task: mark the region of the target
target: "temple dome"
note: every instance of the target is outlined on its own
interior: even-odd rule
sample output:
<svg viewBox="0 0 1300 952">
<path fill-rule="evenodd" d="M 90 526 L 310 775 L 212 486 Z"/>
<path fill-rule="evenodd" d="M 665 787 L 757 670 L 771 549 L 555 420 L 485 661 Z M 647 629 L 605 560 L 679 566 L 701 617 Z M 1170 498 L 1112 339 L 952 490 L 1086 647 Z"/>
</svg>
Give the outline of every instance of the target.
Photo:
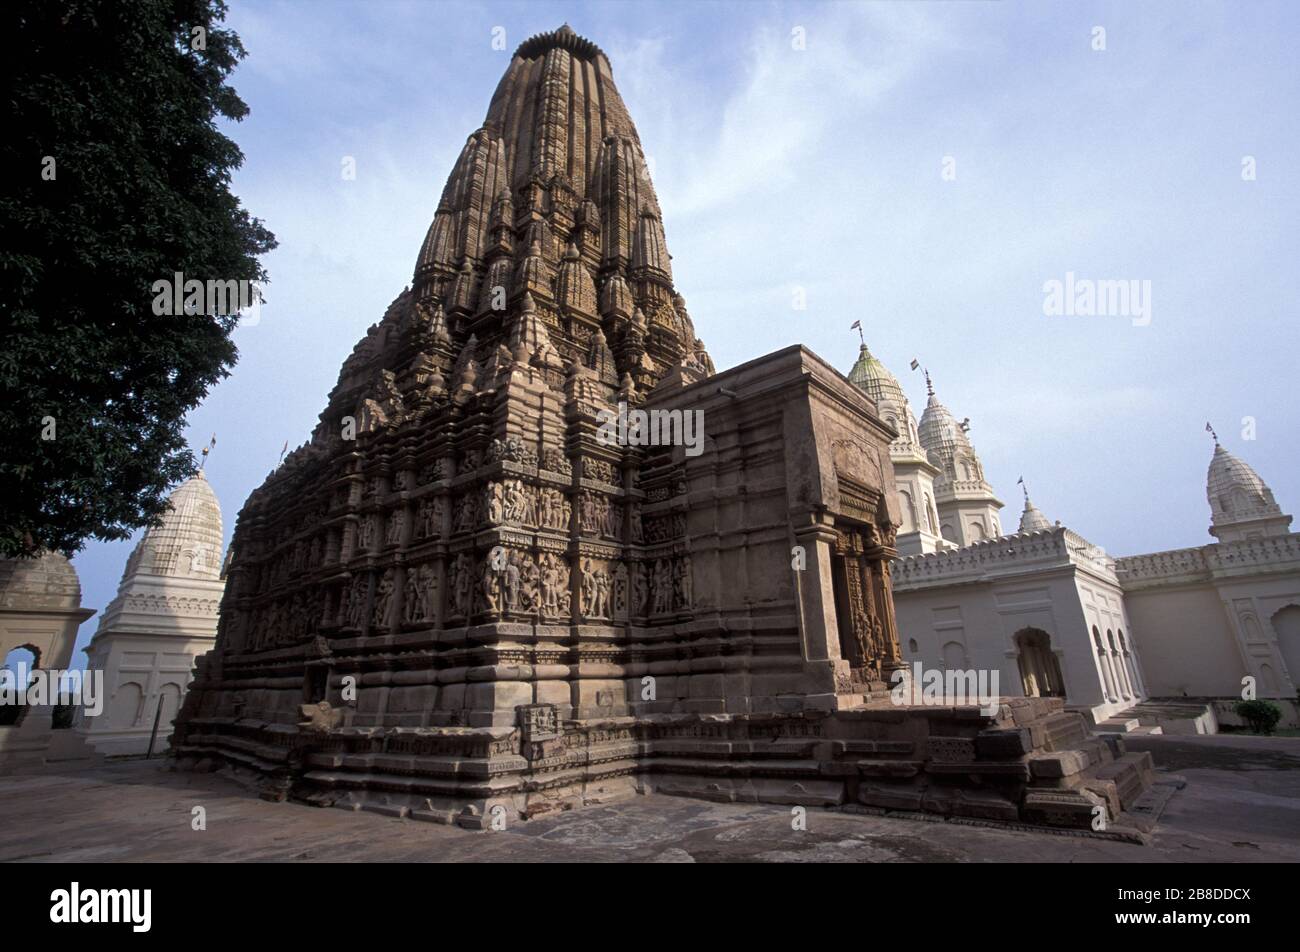
<svg viewBox="0 0 1300 952">
<path fill-rule="evenodd" d="M 38 557 L 0 560 L 0 608 L 80 608 L 81 588 L 77 572 L 66 556 L 58 552 L 44 551 Z"/>
<path fill-rule="evenodd" d="M 1265 534 L 1274 534 L 1266 531 L 1270 524 L 1286 532 L 1291 518 L 1283 514 L 1270 489 L 1250 466 L 1220 445 L 1216 440 L 1214 453 L 1207 474 L 1207 496 L 1212 516 L 1212 534 L 1219 535 L 1216 530 L 1225 527 L 1242 527 L 1246 524 L 1258 525 Z M 1279 520 L 1285 521 L 1279 527 Z"/>
<path fill-rule="evenodd" d="M 939 400 L 931 387 L 926 407 L 919 425 L 919 441 L 930 461 L 942 471 L 940 482 L 984 483 L 982 465 L 963 427 Z"/>
<path fill-rule="evenodd" d="M 897 430 L 899 435 L 891 442 L 891 456 L 896 462 L 916 460 L 925 462 L 925 455 L 920 446 L 917 423 L 909 402 L 898 380 L 882 362 L 871 353 L 864 342 L 860 347 L 859 358 L 849 372 L 848 379 L 874 400 L 881 418 Z"/>
<path fill-rule="evenodd" d="M 919 441 L 928 459 L 939 471 L 934 481 L 940 520 L 940 531 L 944 538 L 962 546 L 1002 535 L 998 511 L 1003 507 L 984 476 L 982 464 L 967 435 L 965 428 L 938 399 L 927 372 L 928 401 L 919 426 Z"/>
<path fill-rule="evenodd" d="M 1024 509 L 1020 518 L 1018 531 L 1022 533 L 1028 533 L 1052 528 L 1052 524 L 1048 519 L 1032 502 L 1026 493 Z"/>
<path fill-rule="evenodd" d="M 220 577 L 223 536 L 221 511 L 217 498 L 201 471 L 180 485 L 169 497 L 169 507 L 158 523 L 147 529 L 128 561 L 122 582 L 137 573 L 174 577 L 216 579 Z"/>
<path fill-rule="evenodd" d="M 883 363 L 872 354 L 865 343 L 860 346 L 859 357 L 848 374 L 849 381 L 863 390 L 879 404 L 882 400 L 889 400 L 901 405 L 908 401 L 899 382 Z"/>
</svg>

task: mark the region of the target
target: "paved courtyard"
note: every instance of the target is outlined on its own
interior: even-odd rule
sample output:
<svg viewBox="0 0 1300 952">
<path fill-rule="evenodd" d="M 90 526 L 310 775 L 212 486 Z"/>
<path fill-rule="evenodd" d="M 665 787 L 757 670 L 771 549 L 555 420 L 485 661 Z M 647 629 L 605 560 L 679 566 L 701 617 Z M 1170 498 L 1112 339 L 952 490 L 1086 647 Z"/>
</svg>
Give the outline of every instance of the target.
<svg viewBox="0 0 1300 952">
<path fill-rule="evenodd" d="M 788 806 L 720 804 L 650 795 L 519 824 L 500 832 L 476 832 L 365 813 L 265 802 L 220 774 L 175 774 L 159 761 L 127 761 L 78 772 L 0 778 L 0 860 L 50 862 L 161 861 L 419 861 L 888 862 L 1054 861 L 1059 862 L 1300 862 L 1300 738 L 1212 737 L 1142 737 L 1129 740 L 1130 749 L 1151 750 L 1161 773 L 1181 776 L 1188 782 L 1169 802 L 1147 846 L 1101 839 L 956 824 L 809 810 L 806 831 L 793 830 Z M 193 807 L 206 810 L 206 830 L 191 829 Z"/>
</svg>

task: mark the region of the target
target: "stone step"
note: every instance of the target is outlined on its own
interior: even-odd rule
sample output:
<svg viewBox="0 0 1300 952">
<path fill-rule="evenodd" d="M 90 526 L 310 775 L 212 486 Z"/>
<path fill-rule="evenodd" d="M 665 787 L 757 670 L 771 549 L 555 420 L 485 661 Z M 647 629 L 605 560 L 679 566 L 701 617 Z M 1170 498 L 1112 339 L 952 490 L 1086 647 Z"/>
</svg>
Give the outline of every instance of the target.
<svg viewBox="0 0 1300 952">
<path fill-rule="evenodd" d="M 1047 751 L 1061 751 L 1077 747 L 1084 743 L 1090 736 L 1087 723 L 1081 714 L 1071 712 L 1063 712 L 1047 717 L 1043 725 L 1043 736 L 1041 744 Z"/>
<path fill-rule="evenodd" d="M 1139 718 L 1111 717 L 1102 721 L 1097 724 L 1097 729 L 1100 731 L 1124 733 L 1131 733 L 1137 730 L 1141 726 Z"/>
<path fill-rule="evenodd" d="M 1150 752 L 1129 752 L 1114 762 L 1099 767 L 1094 774 L 1095 779 L 1115 782 L 1122 810 L 1127 809 L 1155 780 L 1153 761 Z"/>
<path fill-rule="evenodd" d="M 1132 806 L 1150 786 L 1154 779 L 1154 772 L 1149 752 L 1135 752 L 1127 754 L 1115 761 L 1090 771 L 1088 776 L 1079 780 L 1078 786 L 1103 798 L 1108 804 L 1111 817 L 1117 817 Z"/>
<path fill-rule="evenodd" d="M 1105 799 L 1092 791 L 1079 789 L 1057 790 L 1030 789 L 1026 791 L 1022 805 L 1021 814 L 1025 821 L 1048 826 L 1088 830 L 1097 828 L 1098 817 L 1104 817 L 1107 806 Z M 1101 818 L 1101 824 L 1107 821 Z"/>
<path fill-rule="evenodd" d="M 1108 746 L 1100 739 L 1086 741 L 1071 749 L 1054 751 L 1037 751 L 1027 758 L 1031 774 L 1034 778 L 1049 781 L 1067 781 L 1092 772 L 1113 762 L 1114 758 Z"/>
</svg>

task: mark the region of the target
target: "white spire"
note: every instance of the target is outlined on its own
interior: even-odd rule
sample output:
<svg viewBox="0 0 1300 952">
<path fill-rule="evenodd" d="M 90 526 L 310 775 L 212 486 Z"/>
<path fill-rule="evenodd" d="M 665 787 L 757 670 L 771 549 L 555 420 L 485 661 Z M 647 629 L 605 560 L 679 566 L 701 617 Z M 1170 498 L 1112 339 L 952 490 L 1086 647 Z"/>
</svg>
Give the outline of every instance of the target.
<svg viewBox="0 0 1300 952">
<path fill-rule="evenodd" d="M 168 500 L 168 508 L 158 523 L 147 529 L 128 561 L 119 592 L 127 590 L 131 576 L 138 574 L 191 578 L 218 579 L 220 575 L 223 539 L 221 510 L 216 496 L 200 470 L 174 490 Z"/>
<path fill-rule="evenodd" d="M 981 462 L 967 435 L 968 420 L 958 422 L 936 395 L 928 371 L 926 375 L 929 398 L 918 429 L 920 442 L 932 464 L 940 470 L 935 485 L 942 534 L 945 538 L 962 546 L 1001 535 L 998 511 L 1003 507 L 985 478 Z"/>
<path fill-rule="evenodd" d="M 1022 478 L 1020 482 L 1024 493 L 1024 508 L 1020 519 L 1018 532 L 1027 533 L 1053 528 L 1047 517 L 1031 502 L 1028 492 L 1027 487 Z"/>
<path fill-rule="evenodd" d="M 1252 468 L 1220 445 L 1216 436 L 1214 453 L 1207 474 L 1207 498 L 1211 509 L 1212 521 L 1210 532 L 1223 543 L 1243 539 L 1288 534 L 1292 517 L 1283 513 L 1269 488 Z"/>
</svg>

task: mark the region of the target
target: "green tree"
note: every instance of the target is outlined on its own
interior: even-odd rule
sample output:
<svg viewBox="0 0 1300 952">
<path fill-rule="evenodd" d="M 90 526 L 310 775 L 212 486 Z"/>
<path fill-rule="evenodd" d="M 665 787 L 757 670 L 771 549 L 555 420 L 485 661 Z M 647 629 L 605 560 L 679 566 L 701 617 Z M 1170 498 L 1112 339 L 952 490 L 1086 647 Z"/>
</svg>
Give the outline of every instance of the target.
<svg viewBox="0 0 1300 952">
<path fill-rule="evenodd" d="M 183 438 L 184 419 L 238 359 L 232 339 L 238 307 L 172 315 L 154 313 L 155 283 L 182 272 L 186 279 L 262 282 L 266 276 L 258 257 L 276 246 L 275 237 L 244 209 L 229 188 L 244 155 L 219 124 L 242 119 L 249 110 L 226 80 L 245 52 L 237 34 L 221 27 L 227 8 L 218 0 L 7 0 L 0 14 L 8 49 L 0 70 L 6 81 L 0 112 L 0 151 L 6 171 L 0 183 L 0 556 L 31 554 L 41 547 L 73 552 L 89 538 L 122 539 L 162 513 L 167 489 L 193 472 L 196 463 Z"/>
</svg>

